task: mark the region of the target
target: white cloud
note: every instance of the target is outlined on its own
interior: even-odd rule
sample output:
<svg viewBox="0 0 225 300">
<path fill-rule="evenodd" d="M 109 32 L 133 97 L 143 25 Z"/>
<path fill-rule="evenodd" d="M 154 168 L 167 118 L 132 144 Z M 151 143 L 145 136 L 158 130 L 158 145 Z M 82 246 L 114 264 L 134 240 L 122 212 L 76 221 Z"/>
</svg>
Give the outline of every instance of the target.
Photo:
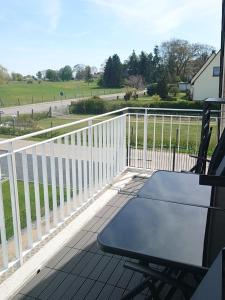
<svg viewBox="0 0 225 300">
<path fill-rule="evenodd" d="M 50 32 L 51 31 L 55 31 L 57 28 L 60 20 L 62 9 L 61 4 L 61 0 L 42 0 L 42 5 L 44 13 L 48 19 Z"/>
<path fill-rule="evenodd" d="M 161 34 L 166 34 L 184 24 L 188 26 L 188 22 L 200 20 L 205 17 L 211 22 L 220 16 L 221 4 L 221 0 L 183 0 L 141 0 L 85 0 L 103 9 L 107 12 L 114 15 L 122 21 L 122 23 L 128 26 L 135 26 L 135 27 L 149 32 L 153 32 Z M 198 26 L 202 26 L 200 22 Z"/>
</svg>

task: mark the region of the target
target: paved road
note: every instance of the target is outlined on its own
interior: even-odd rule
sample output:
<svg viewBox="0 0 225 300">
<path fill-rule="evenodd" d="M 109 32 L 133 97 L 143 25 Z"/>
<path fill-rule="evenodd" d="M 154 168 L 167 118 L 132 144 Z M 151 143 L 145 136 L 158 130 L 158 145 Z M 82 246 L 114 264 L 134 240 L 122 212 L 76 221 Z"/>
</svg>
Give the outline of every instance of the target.
<svg viewBox="0 0 225 300">
<path fill-rule="evenodd" d="M 33 111 L 35 113 L 40 112 L 44 112 L 48 111 L 51 106 L 53 113 L 56 112 L 62 112 L 66 110 L 69 104 L 70 106 L 71 102 L 71 101 L 78 102 L 76 101 L 87 99 L 91 97 L 82 97 L 80 98 L 70 99 L 64 100 L 60 100 L 48 102 L 39 103 L 23 105 L 21 106 L 16 106 L 4 108 L 0 109 L 5 113 L 3 114 L 9 116 L 16 115 L 18 111 L 21 114 L 29 114 Z M 105 100 L 113 100 L 117 98 L 118 97 L 123 99 L 124 93 L 118 93 L 116 94 L 102 95 L 101 98 Z M 138 93 L 143 95 L 143 92 Z"/>
</svg>

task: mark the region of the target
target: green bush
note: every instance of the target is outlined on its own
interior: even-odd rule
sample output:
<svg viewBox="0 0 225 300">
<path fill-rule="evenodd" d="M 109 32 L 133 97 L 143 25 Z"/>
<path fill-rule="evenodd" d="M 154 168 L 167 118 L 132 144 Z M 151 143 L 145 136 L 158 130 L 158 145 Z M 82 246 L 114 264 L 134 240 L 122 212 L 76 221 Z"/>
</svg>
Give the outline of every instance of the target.
<svg viewBox="0 0 225 300">
<path fill-rule="evenodd" d="M 161 100 L 160 96 L 156 94 L 152 96 L 151 99 L 151 100 L 155 102 L 156 100 L 157 102 Z"/>
<path fill-rule="evenodd" d="M 179 88 L 175 85 L 171 85 L 169 88 L 169 93 L 173 95 L 175 98 L 179 92 Z"/>
<path fill-rule="evenodd" d="M 168 89 L 166 80 L 162 79 L 158 82 L 157 87 L 157 93 L 160 97 L 164 99 L 167 98 L 168 94 Z"/>
<path fill-rule="evenodd" d="M 152 83 L 154 84 L 150 84 L 147 88 L 147 94 L 150 96 L 152 96 L 158 93 L 158 84 L 156 83 Z"/>
<path fill-rule="evenodd" d="M 126 101 L 130 100 L 132 95 L 132 91 L 127 91 L 124 96 L 124 100 Z"/>
<path fill-rule="evenodd" d="M 106 102 L 103 100 L 97 97 L 93 97 L 93 98 L 85 100 L 81 100 L 77 102 L 72 102 L 69 108 L 70 113 L 77 114 L 101 114 L 105 112 L 106 110 Z"/>
<path fill-rule="evenodd" d="M 127 107 L 131 107 L 160 108 L 184 109 L 202 109 L 205 101 L 196 101 L 178 100 L 174 101 L 162 100 L 159 101 L 159 96 L 153 96 L 155 97 L 148 100 L 144 99 L 135 100 L 131 100 L 127 102 L 123 100 L 111 100 L 107 101 L 96 99 L 90 99 L 72 103 L 70 107 L 70 113 L 79 114 L 99 114 L 109 112 Z M 213 107 L 214 110 L 219 109 L 218 105 Z"/>
</svg>

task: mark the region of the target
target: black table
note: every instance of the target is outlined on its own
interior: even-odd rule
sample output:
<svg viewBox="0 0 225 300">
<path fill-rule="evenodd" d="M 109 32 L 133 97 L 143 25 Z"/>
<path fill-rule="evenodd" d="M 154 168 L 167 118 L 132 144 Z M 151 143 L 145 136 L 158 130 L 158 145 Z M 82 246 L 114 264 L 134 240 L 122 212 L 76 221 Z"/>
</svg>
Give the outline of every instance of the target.
<svg viewBox="0 0 225 300">
<path fill-rule="evenodd" d="M 213 206 L 212 187 L 208 186 L 204 186 L 199 184 L 199 174 L 164 171 L 156 171 L 146 182 L 142 188 L 138 191 L 137 195 L 158 200 L 175 202 L 194 205 L 209 206 Z"/>
<path fill-rule="evenodd" d="M 152 269 L 151 264 L 163 265 L 166 271 L 181 270 L 181 273 L 186 272 L 205 274 L 220 251 L 225 245 L 225 209 L 214 206 L 214 195 L 211 187 L 199 185 L 199 175 L 188 173 L 183 173 L 164 171 L 159 171 L 154 173 L 151 177 L 136 194 L 118 213 L 103 230 L 98 236 L 98 244 L 103 251 L 110 252 L 119 255 L 137 259 L 139 264 L 129 263 L 124 266 L 142 273 L 149 277 L 133 290 L 123 299 L 130 299 L 148 286 L 148 284 L 153 294 L 155 290 L 154 280 L 159 280 L 170 284 L 186 293 L 188 300 L 193 291 L 190 287 L 185 286 L 183 283 L 173 279 L 170 275 L 165 275 Z"/>
<path fill-rule="evenodd" d="M 225 211 L 216 209 L 211 209 L 168 202 L 154 201 L 148 198 L 136 197 L 130 200 L 117 214 L 98 236 L 98 242 L 102 250 L 108 252 L 137 259 L 143 261 L 151 262 L 164 265 L 179 267 L 183 269 L 196 270 L 206 270 L 211 264 L 221 249 L 225 244 L 225 236 L 224 232 L 225 224 Z"/>
</svg>

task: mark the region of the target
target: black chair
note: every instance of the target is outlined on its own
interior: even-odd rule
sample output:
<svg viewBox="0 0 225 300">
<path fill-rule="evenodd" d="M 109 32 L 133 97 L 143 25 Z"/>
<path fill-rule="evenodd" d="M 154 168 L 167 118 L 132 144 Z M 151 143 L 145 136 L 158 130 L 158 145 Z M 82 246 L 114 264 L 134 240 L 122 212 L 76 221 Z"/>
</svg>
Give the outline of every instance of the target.
<svg viewBox="0 0 225 300">
<path fill-rule="evenodd" d="M 195 292 L 192 297 L 191 300 L 212 300 L 210 299 L 217 300 L 221 300 L 225 298 L 225 288 L 224 284 L 225 276 L 225 249 L 223 249 L 219 254 L 210 268 L 202 280 L 200 284 Z"/>
<path fill-rule="evenodd" d="M 202 117 L 202 118 L 201 139 L 197 156 L 191 155 L 189 156 L 197 159 L 196 164 L 191 168 L 190 172 L 193 172 L 199 174 L 205 174 L 206 169 L 207 155 L 209 145 L 212 131 L 212 128 L 210 128 L 211 107 L 210 103 L 205 102 L 204 105 Z"/>
<path fill-rule="evenodd" d="M 208 170 L 208 175 L 216 175 L 223 176 L 225 173 L 225 169 L 223 172 L 220 166 L 225 155 L 225 128 L 222 133 L 214 151 L 211 158 Z"/>
<path fill-rule="evenodd" d="M 190 155 L 190 157 L 198 158 L 197 159 L 196 163 L 190 170 L 190 172 L 193 172 L 199 174 L 205 174 L 206 170 L 207 157 L 208 149 L 210 141 L 212 131 L 212 127 L 211 127 L 205 131 L 199 147 L 198 155 L 196 156 Z"/>
</svg>

